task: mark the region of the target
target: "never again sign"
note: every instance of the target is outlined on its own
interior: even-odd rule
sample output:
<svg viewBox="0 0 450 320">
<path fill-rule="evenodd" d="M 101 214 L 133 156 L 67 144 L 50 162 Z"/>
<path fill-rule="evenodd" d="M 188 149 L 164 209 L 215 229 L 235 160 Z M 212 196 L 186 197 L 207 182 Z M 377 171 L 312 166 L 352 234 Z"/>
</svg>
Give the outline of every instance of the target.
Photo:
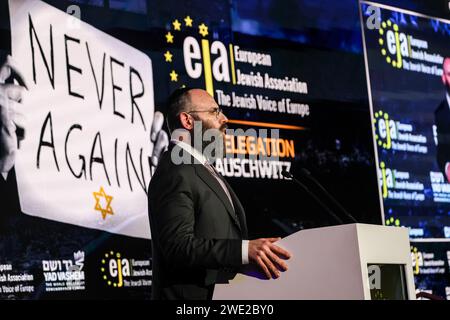
<svg viewBox="0 0 450 320">
<path fill-rule="evenodd" d="M 147 188 L 150 178 L 149 158 L 153 147 L 150 141 L 150 130 L 154 112 L 153 78 L 151 61 L 147 55 L 102 32 L 83 22 L 77 24 L 69 23 L 71 16 L 43 2 L 34 0 L 9 0 L 12 40 L 12 55 L 19 63 L 30 87 L 24 109 L 27 118 L 26 135 L 20 146 L 15 167 L 22 211 L 27 214 L 53 220 L 140 238 L 151 238 L 147 212 Z"/>
</svg>

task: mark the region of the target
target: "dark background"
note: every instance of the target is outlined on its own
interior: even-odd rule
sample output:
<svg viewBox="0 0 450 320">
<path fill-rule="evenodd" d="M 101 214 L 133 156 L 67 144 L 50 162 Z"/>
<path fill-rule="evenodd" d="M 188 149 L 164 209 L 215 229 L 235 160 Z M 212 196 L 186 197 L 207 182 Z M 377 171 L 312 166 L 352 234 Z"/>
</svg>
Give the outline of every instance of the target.
<svg viewBox="0 0 450 320">
<path fill-rule="evenodd" d="M 358 6 L 358 2 L 353 0 L 299 0 L 269 1 L 247 0 L 236 1 L 228 0 L 201 1 L 149 0 L 118 1 L 108 0 L 75 1 L 50 0 L 44 1 L 64 11 L 70 4 L 77 4 L 81 9 L 81 19 L 147 54 L 153 62 L 155 102 L 158 110 L 164 112 L 162 105 L 173 88 L 168 77 L 169 70 L 162 54 L 168 49 L 164 36 L 175 18 L 181 19 L 187 15 L 203 21 L 208 25 L 212 39 L 271 54 L 281 74 L 298 72 L 309 85 L 309 95 L 301 101 L 309 103 L 312 116 L 303 122 L 292 116 L 275 116 L 274 122 L 308 126 L 309 130 L 300 132 L 282 131 L 283 138 L 295 139 L 296 156 L 293 165 L 294 174 L 302 167 L 307 168 L 358 221 L 363 223 L 382 224 L 382 215 L 378 192 L 371 123 Z M 151 258 L 150 242 L 142 240 L 40 219 L 21 214 L 16 197 L 8 193 L 14 185 L 14 177 L 10 177 L 8 182 L 1 185 L 0 253 L 25 269 L 35 270 L 39 274 L 40 260 L 53 256 L 61 258 L 81 249 L 86 251 L 86 292 L 57 294 L 39 292 L 34 295 L 17 297 L 54 299 L 65 298 L 149 298 L 149 290 L 108 290 L 100 278 L 97 266 L 102 254 L 111 248 L 141 259 Z M 336 224 L 314 201 L 289 181 L 275 180 L 231 178 L 230 182 L 246 209 L 250 237 L 285 236 L 298 230 Z M 380 1 L 392 5 L 450 19 L 447 1 Z M 2 0 L 0 6 L 0 48 L 3 54 L 9 52 L 10 36 L 7 1 Z M 229 118 L 260 121 L 267 121 L 274 115 L 262 113 L 249 113 L 234 109 L 224 110 Z M 174 43 L 176 48 L 181 49 L 181 44 Z"/>
</svg>

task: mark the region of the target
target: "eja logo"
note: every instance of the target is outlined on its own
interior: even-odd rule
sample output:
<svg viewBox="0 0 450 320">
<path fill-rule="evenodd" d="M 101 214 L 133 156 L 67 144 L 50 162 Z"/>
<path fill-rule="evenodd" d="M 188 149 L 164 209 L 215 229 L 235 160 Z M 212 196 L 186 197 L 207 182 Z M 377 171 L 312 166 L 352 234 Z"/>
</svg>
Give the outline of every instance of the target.
<svg viewBox="0 0 450 320">
<path fill-rule="evenodd" d="M 386 57 L 386 62 L 390 64 L 395 68 L 402 68 L 403 64 L 403 57 L 410 57 L 410 47 L 407 35 L 403 33 L 399 32 L 399 28 L 397 24 L 392 22 L 391 20 L 387 20 L 382 22 L 379 31 L 380 37 L 378 41 L 381 48 L 381 54 Z"/>
<path fill-rule="evenodd" d="M 236 85 L 236 78 L 235 63 L 233 46 L 230 42 L 228 48 L 220 41 L 216 40 L 211 42 L 209 38 L 210 33 L 208 27 L 204 22 L 199 23 L 187 15 L 181 22 L 177 19 L 172 21 L 170 30 L 165 35 L 166 43 L 170 46 L 164 54 L 164 61 L 174 66 L 174 55 L 172 47 L 175 42 L 182 44 L 183 54 L 183 60 L 186 74 L 192 79 L 199 79 L 203 74 L 205 82 L 205 90 L 212 96 L 214 96 L 213 80 L 220 82 L 231 82 Z M 180 75 L 174 67 L 169 74 L 171 82 L 180 82 Z"/>
<path fill-rule="evenodd" d="M 112 251 L 105 253 L 101 263 L 101 271 L 103 275 L 103 279 L 107 282 L 108 286 L 118 287 L 122 287 L 124 278 L 129 277 L 131 273 L 130 262 L 128 259 L 122 257 L 121 253 Z"/>
</svg>

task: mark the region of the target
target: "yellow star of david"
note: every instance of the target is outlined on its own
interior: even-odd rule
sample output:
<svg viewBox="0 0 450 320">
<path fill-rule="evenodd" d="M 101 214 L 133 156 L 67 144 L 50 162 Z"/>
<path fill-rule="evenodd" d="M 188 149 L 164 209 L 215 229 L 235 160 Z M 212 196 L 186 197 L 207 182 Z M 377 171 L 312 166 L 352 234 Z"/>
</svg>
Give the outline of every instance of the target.
<svg viewBox="0 0 450 320">
<path fill-rule="evenodd" d="M 200 26 L 199 24 L 199 34 L 201 34 L 204 38 L 207 34 L 208 36 L 208 28 L 203 22 Z"/>
<path fill-rule="evenodd" d="M 111 202 L 113 198 L 112 196 L 106 194 L 103 188 L 104 187 L 100 187 L 100 191 L 98 192 L 93 192 L 93 195 L 96 201 L 96 203 L 94 209 L 101 212 L 103 220 L 105 220 L 108 214 L 113 215 L 114 213 L 111 206 Z M 103 197 L 106 201 L 106 208 L 102 208 L 100 204 L 100 199 Z"/>
</svg>

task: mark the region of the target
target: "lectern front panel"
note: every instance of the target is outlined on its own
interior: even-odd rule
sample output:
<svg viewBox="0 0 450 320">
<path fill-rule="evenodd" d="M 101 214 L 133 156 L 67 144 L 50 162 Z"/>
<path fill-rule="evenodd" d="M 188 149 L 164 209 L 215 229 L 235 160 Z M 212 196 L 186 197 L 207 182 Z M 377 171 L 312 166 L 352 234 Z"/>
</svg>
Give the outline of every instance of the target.
<svg viewBox="0 0 450 320">
<path fill-rule="evenodd" d="M 405 271 L 405 265 L 401 264 L 379 264 L 372 263 L 368 264 L 367 263 L 369 284 L 371 300 L 407 300 L 408 298 Z"/>
</svg>

